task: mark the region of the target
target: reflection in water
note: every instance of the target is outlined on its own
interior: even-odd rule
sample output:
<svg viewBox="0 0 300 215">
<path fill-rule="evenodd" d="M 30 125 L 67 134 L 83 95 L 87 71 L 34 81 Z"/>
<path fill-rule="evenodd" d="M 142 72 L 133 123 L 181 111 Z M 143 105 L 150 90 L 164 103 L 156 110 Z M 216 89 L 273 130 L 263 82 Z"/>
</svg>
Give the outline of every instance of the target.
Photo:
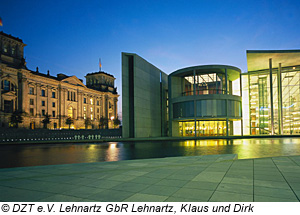
<svg viewBox="0 0 300 215">
<path fill-rule="evenodd" d="M 161 157 L 182 156 L 210 155 L 215 154 L 238 154 L 239 159 L 293 155 L 300 155 L 300 138 L 274 138 L 270 139 L 249 139 L 227 140 L 199 140 L 177 141 L 164 141 L 142 142 L 113 142 L 94 144 L 45 144 L 23 145 L 0 145 L 0 168 L 11 167 L 30 166 L 56 164 L 79 163 L 90 162 L 113 161 L 134 159 L 157 158 Z"/>
</svg>

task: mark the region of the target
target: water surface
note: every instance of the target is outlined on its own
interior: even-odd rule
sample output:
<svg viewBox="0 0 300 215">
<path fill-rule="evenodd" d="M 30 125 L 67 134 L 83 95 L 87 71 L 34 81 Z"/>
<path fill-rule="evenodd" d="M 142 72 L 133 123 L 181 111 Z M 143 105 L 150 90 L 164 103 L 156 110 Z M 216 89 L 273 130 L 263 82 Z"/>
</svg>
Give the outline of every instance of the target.
<svg viewBox="0 0 300 215">
<path fill-rule="evenodd" d="M 138 142 L 114 142 L 89 144 L 42 144 L 20 145 L 0 145 L 0 168 L 46 165 L 95 162 L 153 158 L 157 158 L 177 156 L 189 156 L 219 154 L 238 154 L 238 159 L 255 158 L 277 156 L 300 155 L 300 138 L 273 138 L 271 139 L 249 139 L 227 140 L 212 140 L 168 141 Z"/>
</svg>

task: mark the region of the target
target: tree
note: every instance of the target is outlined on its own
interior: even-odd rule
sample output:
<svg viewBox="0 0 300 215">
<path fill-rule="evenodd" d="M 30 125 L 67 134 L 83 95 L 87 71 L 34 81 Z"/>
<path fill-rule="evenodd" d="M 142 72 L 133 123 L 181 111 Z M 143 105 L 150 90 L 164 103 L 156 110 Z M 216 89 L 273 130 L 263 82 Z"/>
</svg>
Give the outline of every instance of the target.
<svg viewBox="0 0 300 215">
<path fill-rule="evenodd" d="M 47 125 L 50 124 L 51 120 L 50 122 L 50 115 L 46 114 L 44 117 L 44 119 L 42 121 L 44 129 L 47 129 Z"/>
<path fill-rule="evenodd" d="M 101 117 L 99 120 L 99 125 L 102 130 L 105 126 L 106 129 L 108 126 L 108 118 L 106 118 L 102 116 Z"/>
<path fill-rule="evenodd" d="M 19 111 L 14 111 L 16 112 L 13 112 L 10 118 L 10 122 L 14 128 L 15 127 L 18 128 L 18 124 L 23 122 L 23 113 Z"/>
<path fill-rule="evenodd" d="M 69 127 L 70 130 L 71 123 L 72 125 L 74 122 L 74 120 L 70 117 L 68 117 L 65 122 Z"/>
<path fill-rule="evenodd" d="M 114 127 L 118 127 L 121 123 L 121 122 L 118 117 L 118 115 L 113 121 Z"/>
<path fill-rule="evenodd" d="M 91 120 L 88 116 L 85 120 L 84 125 L 85 123 L 85 129 L 88 129 L 88 126 L 92 124 Z"/>
</svg>

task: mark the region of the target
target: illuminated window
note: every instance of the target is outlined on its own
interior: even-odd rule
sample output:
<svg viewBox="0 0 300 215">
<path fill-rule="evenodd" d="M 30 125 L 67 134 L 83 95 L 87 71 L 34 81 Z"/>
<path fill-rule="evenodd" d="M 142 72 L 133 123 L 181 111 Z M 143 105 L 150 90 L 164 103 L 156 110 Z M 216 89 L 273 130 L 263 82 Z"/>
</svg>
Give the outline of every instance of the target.
<svg viewBox="0 0 300 215">
<path fill-rule="evenodd" d="M 12 47 L 11 52 L 12 55 L 15 55 L 15 49 L 16 51 L 15 47 Z"/>
<path fill-rule="evenodd" d="M 86 111 L 86 107 L 84 107 L 84 111 Z"/>
<path fill-rule="evenodd" d="M 84 119 L 86 119 L 86 114 L 84 112 Z"/>
<path fill-rule="evenodd" d="M 4 44 L 3 49 L 3 50 L 6 54 L 8 52 L 8 48 L 7 44 Z"/>
<path fill-rule="evenodd" d="M 73 109 L 74 108 L 70 107 L 68 109 L 68 117 L 74 118 L 73 117 Z"/>
<path fill-rule="evenodd" d="M 93 120 L 93 114 L 91 114 L 91 120 Z"/>
<path fill-rule="evenodd" d="M 90 108 L 91 112 L 93 112 L 93 108 L 92 107 Z"/>
<path fill-rule="evenodd" d="M 90 102 L 90 104 L 93 104 L 93 99 L 91 97 Z"/>
</svg>

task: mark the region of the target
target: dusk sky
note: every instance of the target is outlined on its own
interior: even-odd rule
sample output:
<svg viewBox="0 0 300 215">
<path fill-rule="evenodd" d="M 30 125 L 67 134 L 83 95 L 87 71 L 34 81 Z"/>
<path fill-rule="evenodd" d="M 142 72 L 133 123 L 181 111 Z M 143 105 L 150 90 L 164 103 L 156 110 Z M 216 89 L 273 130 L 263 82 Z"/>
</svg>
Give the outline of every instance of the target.
<svg viewBox="0 0 300 215">
<path fill-rule="evenodd" d="M 99 71 L 98 62 L 101 57 L 103 70 L 115 76 L 119 94 L 121 95 L 121 52 L 129 52 L 136 53 L 168 74 L 180 68 L 196 65 L 211 64 L 224 64 L 239 67 L 243 72 L 247 72 L 246 50 L 276 49 L 300 49 L 300 0 L 246 1 L 242 0 L 230 1 L 223 0 L 191 1 L 187 0 L 181 1 L 156 1 L 128 0 L 124 1 L 104 0 L 40 1 L 28 0 L 30 1 L 0 0 L 0 14 L 3 24 L 0 30 L 8 34 L 21 38 L 26 45 L 25 54 L 28 69 L 34 70 L 38 65 L 40 72 L 45 73 L 49 70 L 51 75 L 62 73 L 69 75 L 75 75 L 83 80 L 86 73 Z M 121 110 L 121 96 L 119 101 L 119 113 Z"/>
</svg>

